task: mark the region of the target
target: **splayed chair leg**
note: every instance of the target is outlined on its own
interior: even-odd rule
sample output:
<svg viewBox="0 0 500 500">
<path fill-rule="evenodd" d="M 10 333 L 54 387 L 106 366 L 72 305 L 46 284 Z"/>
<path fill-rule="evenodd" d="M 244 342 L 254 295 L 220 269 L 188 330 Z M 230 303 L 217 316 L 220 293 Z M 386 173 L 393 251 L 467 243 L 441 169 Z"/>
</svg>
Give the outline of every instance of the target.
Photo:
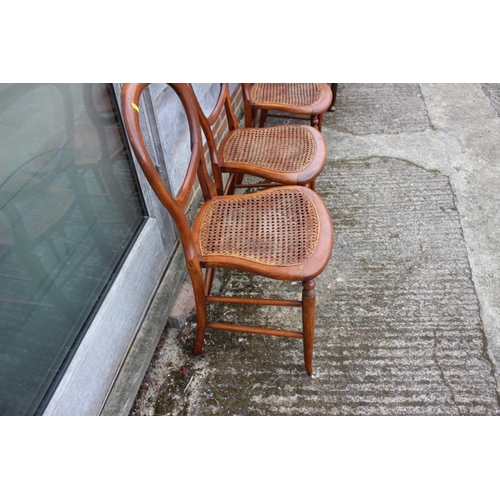
<svg viewBox="0 0 500 500">
<path fill-rule="evenodd" d="M 313 362 L 312 364 L 315 324 L 315 307 L 316 303 L 315 280 L 303 281 L 302 304 L 303 334 L 304 362 L 308 375 L 312 375 L 313 371 Z"/>
</svg>

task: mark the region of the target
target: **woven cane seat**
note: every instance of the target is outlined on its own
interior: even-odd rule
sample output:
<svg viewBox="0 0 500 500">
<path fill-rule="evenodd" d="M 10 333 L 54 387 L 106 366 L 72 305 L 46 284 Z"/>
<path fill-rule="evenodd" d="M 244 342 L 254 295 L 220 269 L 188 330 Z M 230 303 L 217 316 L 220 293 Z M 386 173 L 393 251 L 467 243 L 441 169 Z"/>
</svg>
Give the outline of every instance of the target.
<svg viewBox="0 0 500 500">
<path fill-rule="evenodd" d="M 245 262 L 240 262 L 235 266 L 237 261 L 244 261 L 270 267 L 269 276 L 275 276 L 275 267 L 288 268 L 298 268 L 311 260 L 325 242 L 320 242 L 324 223 L 325 207 L 317 195 L 307 188 L 286 186 L 244 195 L 216 197 L 202 208 L 193 228 L 202 259 L 209 265 L 213 259 L 219 263 L 223 261 L 222 267 L 234 267 L 245 270 Z M 322 257 L 318 274 L 327 261 Z M 260 274 L 266 275 L 265 271 L 261 270 Z M 329 253 L 322 253 L 329 258 Z"/>
<path fill-rule="evenodd" d="M 299 184 L 307 184 L 316 178 L 322 171 L 326 165 L 327 155 L 326 144 L 320 132 L 312 127 L 304 125 L 281 125 L 267 128 L 239 128 L 229 133 L 222 142 L 219 148 L 219 155 L 222 160 L 220 167 L 223 172 L 238 172 L 259 177 L 282 184 L 294 185 Z"/>
<path fill-rule="evenodd" d="M 325 91 L 322 85 L 315 83 L 299 83 L 295 84 L 283 83 L 255 83 L 251 89 L 250 94 L 251 99 L 254 104 L 258 105 L 265 104 L 263 105 L 282 104 L 300 107 L 313 106 L 321 101 Z"/>
<path fill-rule="evenodd" d="M 316 155 L 316 142 L 310 127 L 291 125 L 286 125 L 262 129 L 250 128 L 238 129 L 230 136 L 223 149 L 223 155 L 224 165 L 234 163 L 259 166 L 277 172 L 298 172 L 310 165 Z"/>
<path fill-rule="evenodd" d="M 312 126 L 321 131 L 322 120 L 323 114 L 331 107 L 333 94 L 328 84 L 324 83 L 255 83 L 251 84 L 244 84 L 244 95 L 246 110 L 245 122 L 247 127 L 255 126 L 258 112 L 260 109 L 259 127 L 263 127 L 268 116 L 304 120 L 308 116 Z"/>
</svg>

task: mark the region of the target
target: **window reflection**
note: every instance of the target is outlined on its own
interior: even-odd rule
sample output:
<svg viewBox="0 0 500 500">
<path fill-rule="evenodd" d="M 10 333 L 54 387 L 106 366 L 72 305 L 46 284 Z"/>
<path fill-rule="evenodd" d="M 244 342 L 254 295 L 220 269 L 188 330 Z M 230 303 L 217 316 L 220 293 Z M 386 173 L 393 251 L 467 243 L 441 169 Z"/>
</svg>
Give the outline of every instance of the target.
<svg viewBox="0 0 500 500">
<path fill-rule="evenodd" d="M 0 414 L 34 414 L 68 355 L 80 338 L 82 330 L 144 219 L 145 213 L 137 187 L 111 87 L 107 84 L 17 84 L 0 86 Z"/>
</svg>

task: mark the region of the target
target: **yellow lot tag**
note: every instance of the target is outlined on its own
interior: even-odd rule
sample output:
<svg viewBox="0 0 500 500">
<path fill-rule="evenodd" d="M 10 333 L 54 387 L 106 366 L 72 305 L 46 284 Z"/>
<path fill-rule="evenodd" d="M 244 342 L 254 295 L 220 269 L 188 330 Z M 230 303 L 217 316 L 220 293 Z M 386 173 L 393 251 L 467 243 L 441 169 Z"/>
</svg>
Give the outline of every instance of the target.
<svg viewBox="0 0 500 500">
<path fill-rule="evenodd" d="M 131 103 L 132 107 L 138 112 L 139 112 L 139 108 L 135 103 Z"/>
</svg>

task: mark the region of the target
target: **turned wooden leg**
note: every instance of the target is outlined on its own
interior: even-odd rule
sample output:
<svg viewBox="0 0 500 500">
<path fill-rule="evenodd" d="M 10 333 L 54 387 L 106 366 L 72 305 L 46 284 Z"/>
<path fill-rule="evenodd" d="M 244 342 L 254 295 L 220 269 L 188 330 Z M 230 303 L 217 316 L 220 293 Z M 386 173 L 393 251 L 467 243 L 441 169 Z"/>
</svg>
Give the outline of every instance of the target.
<svg viewBox="0 0 500 500">
<path fill-rule="evenodd" d="M 311 126 L 319 130 L 320 130 L 320 120 L 318 115 L 312 115 L 310 120 Z"/>
<path fill-rule="evenodd" d="M 314 333 L 315 327 L 315 305 L 316 299 L 315 284 L 315 280 L 303 281 L 302 303 L 303 335 L 304 361 L 308 375 L 312 375 L 313 371 L 313 362 L 312 364 L 313 354 Z"/>
<path fill-rule="evenodd" d="M 336 109 L 336 100 L 338 83 L 332 83 L 330 84 L 333 96 L 332 97 L 332 101 L 328 111 L 335 111 Z"/>
</svg>

